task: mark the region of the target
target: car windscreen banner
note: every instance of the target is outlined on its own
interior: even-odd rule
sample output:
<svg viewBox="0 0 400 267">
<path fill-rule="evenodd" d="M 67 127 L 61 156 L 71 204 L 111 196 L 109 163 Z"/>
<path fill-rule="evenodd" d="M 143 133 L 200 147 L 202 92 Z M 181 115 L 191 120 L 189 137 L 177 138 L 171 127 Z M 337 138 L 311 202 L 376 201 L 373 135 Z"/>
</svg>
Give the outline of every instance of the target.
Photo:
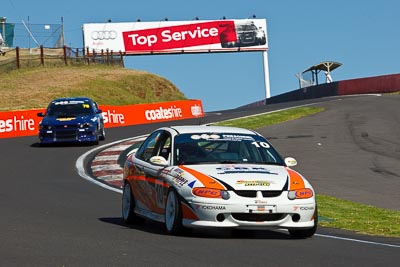
<svg viewBox="0 0 400 267">
<path fill-rule="evenodd" d="M 201 100 L 179 100 L 181 101 L 162 102 L 158 103 L 118 106 L 100 105 L 99 107 L 102 111 L 105 128 L 144 124 L 194 118 L 204 117 L 204 114 Z M 44 113 L 46 109 L 35 109 L 31 110 L 14 111 L 4 112 L 0 112 L 0 138 L 5 138 L 37 135 L 39 130 L 39 124 L 42 119 L 36 115 L 40 112 Z"/>
<path fill-rule="evenodd" d="M 161 54 L 166 53 L 227 52 L 250 51 L 264 51 L 268 49 L 266 19 L 242 19 L 240 20 L 211 20 L 177 21 L 141 22 L 107 23 L 91 23 L 83 25 L 84 45 L 89 51 L 89 53 L 105 51 L 121 52 L 129 55 L 142 54 Z"/>
</svg>

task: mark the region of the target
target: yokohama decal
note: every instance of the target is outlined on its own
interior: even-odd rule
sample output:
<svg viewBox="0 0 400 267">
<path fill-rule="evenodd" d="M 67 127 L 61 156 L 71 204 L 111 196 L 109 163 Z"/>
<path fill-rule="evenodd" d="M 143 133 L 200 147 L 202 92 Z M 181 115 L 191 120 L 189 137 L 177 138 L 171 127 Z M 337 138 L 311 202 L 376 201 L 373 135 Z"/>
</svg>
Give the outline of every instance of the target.
<svg viewBox="0 0 400 267">
<path fill-rule="evenodd" d="M 125 49 L 126 52 L 133 51 L 158 51 L 183 48 L 188 47 L 217 44 L 221 42 L 221 33 L 225 32 L 224 37 L 224 41 L 236 41 L 237 37 L 236 36 L 234 21 L 213 21 L 207 22 L 179 25 L 159 28 L 154 28 L 132 31 L 123 32 L 123 37 Z"/>
</svg>

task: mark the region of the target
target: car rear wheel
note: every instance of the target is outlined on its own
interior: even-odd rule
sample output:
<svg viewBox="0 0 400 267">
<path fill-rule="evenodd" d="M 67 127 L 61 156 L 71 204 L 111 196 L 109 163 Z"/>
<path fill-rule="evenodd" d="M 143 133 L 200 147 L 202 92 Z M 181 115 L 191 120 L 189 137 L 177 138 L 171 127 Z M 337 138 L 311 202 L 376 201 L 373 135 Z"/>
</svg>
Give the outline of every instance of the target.
<svg viewBox="0 0 400 267">
<path fill-rule="evenodd" d="M 125 222 L 129 224 L 137 222 L 138 219 L 137 216 L 134 212 L 135 206 L 135 200 L 131 191 L 130 183 L 126 182 L 123 189 L 122 204 L 122 216 Z"/>
<path fill-rule="evenodd" d="M 301 239 L 312 237 L 316 232 L 318 224 L 318 212 L 317 207 L 316 207 L 314 215 L 314 225 L 312 228 L 308 229 L 301 230 L 289 229 L 289 232 L 292 238 Z"/>
<path fill-rule="evenodd" d="M 173 189 L 171 188 L 168 193 L 165 208 L 165 226 L 167 233 L 176 235 L 177 234 L 181 233 L 183 229 L 182 222 L 182 213 L 181 204 L 178 198 L 177 192 Z"/>
</svg>

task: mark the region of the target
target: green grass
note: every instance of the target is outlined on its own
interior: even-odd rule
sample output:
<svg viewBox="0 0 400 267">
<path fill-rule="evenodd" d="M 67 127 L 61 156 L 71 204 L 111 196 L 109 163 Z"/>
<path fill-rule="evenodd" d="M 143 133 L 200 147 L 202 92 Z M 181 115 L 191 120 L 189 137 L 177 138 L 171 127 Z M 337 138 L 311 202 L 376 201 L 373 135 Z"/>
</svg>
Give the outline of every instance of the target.
<svg viewBox="0 0 400 267">
<path fill-rule="evenodd" d="M 300 107 L 298 108 L 288 109 L 281 111 L 273 112 L 255 116 L 251 116 L 239 119 L 228 120 L 226 121 L 215 123 L 215 125 L 240 127 L 254 130 L 263 127 L 288 121 L 297 119 L 317 113 L 323 111 L 324 109 L 320 107 Z"/>
<path fill-rule="evenodd" d="M 316 196 L 317 200 L 320 220 L 318 225 L 329 227 L 349 230 L 364 234 L 400 238 L 400 211 L 384 209 L 353 202 L 319 194 Z M 315 107 L 300 107 L 271 113 L 216 123 L 218 125 L 239 127 L 251 129 L 256 129 L 270 125 L 280 123 L 310 115 L 323 111 L 323 108 Z"/>
<path fill-rule="evenodd" d="M 384 236 L 393 237 L 400 237 L 400 212 L 398 211 L 379 208 L 336 198 L 329 196 L 321 195 L 317 195 L 317 199 L 319 215 L 322 219 L 318 224 L 323 226 L 355 231 L 363 234 Z"/>
</svg>

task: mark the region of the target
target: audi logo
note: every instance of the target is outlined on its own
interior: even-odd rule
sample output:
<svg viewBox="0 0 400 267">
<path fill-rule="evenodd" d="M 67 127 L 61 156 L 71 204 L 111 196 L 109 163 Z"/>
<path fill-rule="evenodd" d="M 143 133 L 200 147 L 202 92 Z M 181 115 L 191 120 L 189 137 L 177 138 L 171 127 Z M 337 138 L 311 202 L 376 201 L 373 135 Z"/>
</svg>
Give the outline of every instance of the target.
<svg viewBox="0 0 400 267">
<path fill-rule="evenodd" d="M 117 35 L 117 32 L 113 30 L 108 30 L 104 31 L 93 31 L 91 34 L 91 38 L 94 40 L 111 40 L 116 39 Z"/>
</svg>

